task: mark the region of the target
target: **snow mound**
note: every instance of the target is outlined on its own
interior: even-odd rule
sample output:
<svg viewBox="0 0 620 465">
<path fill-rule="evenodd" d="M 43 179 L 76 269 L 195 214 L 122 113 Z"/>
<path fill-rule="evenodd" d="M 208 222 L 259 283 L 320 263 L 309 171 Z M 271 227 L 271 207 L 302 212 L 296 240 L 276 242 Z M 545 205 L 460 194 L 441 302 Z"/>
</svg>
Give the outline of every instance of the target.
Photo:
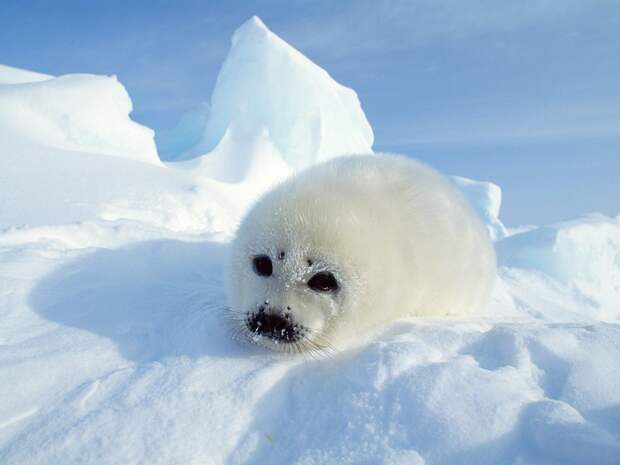
<svg viewBox="0 0 620 465">
<path fill-rule="evenodd" d="M 263 127 L 260 131 L 245 133 L 234 125 L 228 127 L 217 147 L 207 155 L 188 162 L 194 171 L 224 183 L 239 183 L 250 184 L 262 181 L 266 187 L 271 186 L 274 182 L 284 179 L 289 175 L 291 170 L 269 136 L 268 129 Z"/>
<path fill-rule="evenodd" d="M 45 145 L 66 150 L 117 156 L 157 165 L 161 164 L 158 157 L 153 137 L 153 131 L 132 121 L 129 117 L 132 107 L 132 103 L 125 89 L 114 76 L 110 77 L 85 75 L 68 75 L 37 82 L 4 85 L 0 85 L 0 131 Z"/>
<path fill-rule="evenodd" d="M 541 227 L 511 236 L 497 244 L 498 259 L 501 265 L 539 271 L 582 294 L 585 298 L 596 302 L 601 312 L 600 319 L 620 320 L 620 217 L 613 218 L 602 215 L 592 215 L 588 217 Z"/>
<path fill-rule="evenodd" d="M 0 85 L 5 84 L 15 84 L 44 81 L 52 78 L 53 76 L 22 69 L 8 66 L 0 64 Z"/>
<path fill-rule="evenodd" d="M 463 177 L 456 176 L 452 176 L 451 180 L 467 198 L 486 226 L 492 239 L 496 241 L 503 238 L 507 235 L 506 229 L 499 218 L 501 203 L 501 188 L 494 183 L 477 181 Z"/>
<path fill-rule="evenodd" d="M 372 152 L 373 133 L 354 91 L 335 82 L 327 72 L 315 64 L 268 29 L 259 18 L 253 17 L 240 27 L 233 36 L 231 49 L 218 76 L 211 100 L 211 109 L 202 142 L 190 153 L 195 156 L 209 152 L 217 146 L 232 123 L 246 132 L 267 130 L 275 146 L 289 165 L 296 170 L 339 155 Z"/>
</svg>

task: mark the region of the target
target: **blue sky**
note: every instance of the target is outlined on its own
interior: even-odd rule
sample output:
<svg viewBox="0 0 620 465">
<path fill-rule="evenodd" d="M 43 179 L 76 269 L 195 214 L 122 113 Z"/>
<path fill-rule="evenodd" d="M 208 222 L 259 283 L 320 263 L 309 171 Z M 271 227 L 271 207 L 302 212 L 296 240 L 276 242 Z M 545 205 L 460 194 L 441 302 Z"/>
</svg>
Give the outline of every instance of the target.
<svg viewBox="0 0 620 465">
<path fill-rule="evenodd" d="M 92 2 L 3 0 L 0 4 L 0 63 L 53 74 L 84 72 L 118 75 L 134 100 L 133 118 L 159 131 L 173 126 L 184 113 L 209 100 L 217 72 L 229 48 L 230 37 L 235 28 L 252 15 L 259 15 L 267 26 L 327 70 L 338 81 L 356 90 L 376 135 L 375 149 L 401 152 L 424 160 L 445 172 L 498 182 L 504 191 L 503 219 L 510 224 L 544 223 L 595 211 L 611 214 L 620 214 L 620 1 L 522 0 L 518 2 L 481 0 L 335 1 L 172 1 Z"/>
</svg>

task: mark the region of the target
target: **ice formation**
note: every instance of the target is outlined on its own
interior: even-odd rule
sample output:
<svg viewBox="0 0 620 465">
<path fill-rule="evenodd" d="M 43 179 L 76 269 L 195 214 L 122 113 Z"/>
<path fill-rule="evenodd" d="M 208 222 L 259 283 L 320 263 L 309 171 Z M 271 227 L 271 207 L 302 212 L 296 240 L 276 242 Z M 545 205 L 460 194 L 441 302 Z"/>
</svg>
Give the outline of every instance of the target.
<svg viewBox="0 0 620 465">
<path fill-rule="evenodd" d="M 545 226 L 511 236 L 499 243 L 497 248 L 500 261 L 513 267 L 539 271 L 561 283 L 570 286 L 581 293 L 586 299 L 598 302 L 599 318 L 617 322 L 620 316 L 620 216 L 615 218 L 594 214 L 587 217 Z"/>
<path fill-rule="evenodd" d="M 0 129 L 35 142 L 65 150 L 118 156 L 157 165 L 160 164 L 154 140 L 154 131 L 136 123 L 129 118 L 129 114 L 132 110 L 132 103 L 125 89 L 114 76 L 82 75 L 69 75 L 32 82 L 0 85 Z M 10 79 L 15 80 L 14 73 L 9 73 Z"/>
<path fill-rule="evenodd" d="M 469 201 L 487 227 L 490 235 L 494 241 L 502 238 L 506 236 L 506 229 L 499 218 L 501 203 L 501 189 L 498 185 L 488 182 L 475 181 L 464 177 L 454 176 L 450 178 L 453 182 L 466 197 Z"/>
<path fill-rule="evenodd" d="M 22 69 L 0 64 L 0 85 L 7 84 L 19 84 L 23 83 L 44 81 L 52 78 L 54 76 Z"/>
<path fill-rule="evenodd" d="M 253 131 L 260 132 L 266 128 L 275 146 L 289 165 L 296 170 L 339 155 L 354 153 L 371 153 L 374 136 L 355 92 L 339 84 L 326 72 L 269 30 L 258 17 L 253 17 L 240 27 L 233 36 L 231 49 L 218 76 L 216 85 L 211 98 L 211 109 L 203 139 L 191 152 L 195 155 L 207 153 L 218 145 L 232 122 L 246 133 Z"/>
<path fill-rule="evenodd" d="M 205 130 L 209 114 L 210 107 L 206 102 L 202 102 L 185 113 L 174 127 L 156 132 L 155 138 L 157 145 L 160 158 L 167 161 L 174 161 L 182 158 L 201 141 Z"/>
</svg>

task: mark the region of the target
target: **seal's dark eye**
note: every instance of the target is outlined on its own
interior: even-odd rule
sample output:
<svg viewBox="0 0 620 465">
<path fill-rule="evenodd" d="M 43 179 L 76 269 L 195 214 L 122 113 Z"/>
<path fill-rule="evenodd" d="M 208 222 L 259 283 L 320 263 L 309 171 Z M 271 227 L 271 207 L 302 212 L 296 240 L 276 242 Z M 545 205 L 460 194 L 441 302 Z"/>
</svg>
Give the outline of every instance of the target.
<svg viewBox="0 0 620 465">
<path fill-rule="evenodd" d="M 308 281 L 308 285 L 312 290 L 321 292 L 325 292 L 334 291 L 338 289 L 338 284 L 333 274 L 328 272 L 321 272 L 316 274 Z"/>
<path fill-rule="evenodd" d="M 271 260 L 268 256 L 264 255 L 260 255 L 253 258 L 253 266 L 254 270 L 257 274 L 261 276 L 268 277 L 272 275 L 273 269 Z"/>
</svg>

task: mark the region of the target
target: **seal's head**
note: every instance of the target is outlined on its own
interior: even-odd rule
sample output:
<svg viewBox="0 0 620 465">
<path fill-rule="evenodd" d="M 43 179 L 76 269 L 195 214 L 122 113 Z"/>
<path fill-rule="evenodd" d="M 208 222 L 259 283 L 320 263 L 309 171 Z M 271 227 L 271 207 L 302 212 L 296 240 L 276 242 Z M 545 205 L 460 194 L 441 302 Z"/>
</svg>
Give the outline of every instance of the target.
<svg viewBox="0 0 620 465">
<path fill-rule="evenodd" d="M 342 316 L 351 312 L 360 293 L 359 289 L 360 281 L 357 270 L 366 268 L 348 250 L 356 249 L 355 241 L 347 237 L 346 231 L 354 230 L 355 219 L 343 205 L 332 203 L 333 199 L 309 185 L 297 181 L 293 185 L 285 183 L 261 198 L 244 219 L 233 242 L 228 274 L 228 292 L 231 311 L 240 333 L 249 337 L 251 341 L 277 351 L 296 352 L 317 350 L 330 346 L 331 336 L 342 320 Z"/>
<path fill-rule="evenodd" d="M 337 264 L 316 256 L 303 243 L 295 247 L 275 247 L 264 243 L 263 247 L 251 248 L 244 261 L 247 269 L 238 283 L 244 289 L 238 294 L 237 318 L 244 333 L 257 343 L 275 350 L 288 351 L 302 351 L 321 348 L 327 343 L 326 334 L 330 319 L 340 311 L 346 292 L 343 288 L 343 278 Z"/>
<path fill-rule="evenodd" d="M 344 312 L 350 296 L 351 274 L 347 265 L 329 244 L 320 244 L 312 225 L 305 224 L 310 218 L 303 216 L 295 216 L 291 219 L 282 219 L 283 209 L 263 215 L 258 205 L 242 224 L 233 247 L 230 274 L 233 278 L 229 285 L 229 292 L 234 320 L 238 322 L 240 331 L 256 343 L 277 351 L 298 352 L 322 348 L 329 344 L 328 338 L 330 327 L 338 315 Z"/>
</svg>

